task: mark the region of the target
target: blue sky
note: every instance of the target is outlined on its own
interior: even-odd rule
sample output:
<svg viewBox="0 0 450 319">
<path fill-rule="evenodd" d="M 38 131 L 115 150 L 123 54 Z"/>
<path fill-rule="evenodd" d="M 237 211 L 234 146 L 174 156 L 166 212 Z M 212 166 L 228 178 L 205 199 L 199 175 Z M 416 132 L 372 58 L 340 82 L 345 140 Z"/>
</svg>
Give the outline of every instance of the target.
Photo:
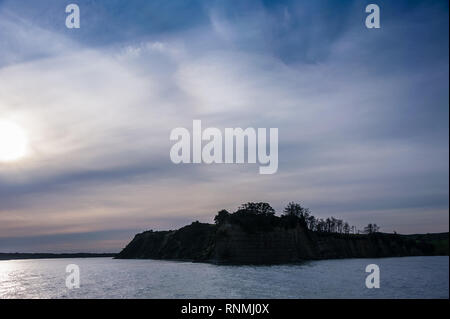
<svg viewBox="0 0 450 319">
<path fill-rule="evenodd" d="M 300 201 L 320 217 L 336 216 L 360 228 L 371 221 L 379 224 L 383 231 L 405 233 L 448 231 L 449 187 L 448 1 L 74 1 L 81 9 L 81 29 L 66 29 L 64 8 L 70 1 L 20 1 L 0 1 L 0 119 L 11 121 L 23 127 L 29 137 L 30 151 L 28 156 L 14 163 L 0 163 L 0 251 L 119 251 L 136 232 L 148 229 L 173 229 L 195 220 L 211 222 L 215 212 L 222 208 L 232 210 L 246 201 L 269 201 L 279 212 L 288 201 Z M 169 132 L 176 127 L 191 127 L 193 119 L 200 119 L 206 127 L 279 127 L 279 169 L 276 175 L 260 176 L 255 165 L 174 165 L 169 159 Z M 381 29 L 365 28 L 365 5 L 374 2 L 381 7 Z"/>
</svg>

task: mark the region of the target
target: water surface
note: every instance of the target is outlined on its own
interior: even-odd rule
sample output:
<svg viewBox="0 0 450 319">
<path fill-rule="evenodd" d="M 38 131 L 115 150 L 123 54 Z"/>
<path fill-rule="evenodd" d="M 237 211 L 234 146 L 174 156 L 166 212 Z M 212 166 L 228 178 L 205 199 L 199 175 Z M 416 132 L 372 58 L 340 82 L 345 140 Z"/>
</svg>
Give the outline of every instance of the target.
<svg viewBox="0 0 450 319">
<path fill-rule="evenodd" d="M 369 259 L 352 259 L 312 261 L 296 265 L 268 266 L 221 266 L 199 263 L 146 260 L 116 260 L 108 258 L 49 259 L 0 261 L 0 298 L 449 298 L 449 259 L 446 255 L 432 257 L 412 257 Z M 368 289 L 365 285 L 365 279 L 368 274 L 364 270 L 368 264 L 377 264 L 380 269 L 380 289 Z M 80 269 L 80 289 L 68 289 L 65 284 L 67 275 L 65 271 L 68 264 L 77 264 Z"/>
</svg>

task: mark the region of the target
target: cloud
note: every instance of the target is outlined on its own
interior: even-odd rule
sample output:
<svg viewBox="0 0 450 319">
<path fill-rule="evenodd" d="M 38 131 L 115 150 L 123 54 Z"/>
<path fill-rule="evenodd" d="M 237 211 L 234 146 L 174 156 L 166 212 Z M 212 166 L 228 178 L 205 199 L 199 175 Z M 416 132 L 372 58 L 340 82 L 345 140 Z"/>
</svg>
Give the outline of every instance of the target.
<svg viewBox="0 0 450 319">
<path fill-rule="evenodd" d="M 413 5 L 406 10 L 404 3 L 387 8 L 405 10 L 401 13 L 384 16 L 382 29 L 372 32 L 363 27 L 361 4 L 350 1 L 338 8 L 330 3 L 293 2 L 240 4 L 236 8 L 226 3 L 194 3 L 187 9 L 180 3 L 169 5 L 145 5 L 145 12 L 160 12 L 156 23 L 131 20 L 136 11 L 129 8 L 121 12 L 115 0 L 102 8 L 95 0 L 91 6 L 83 3 L 82 12 L 86 12 L 79 34 L 69 32 L 44 15 L 42 20 L 34 20 L 33 15 L 43 9 L 31 5 L 20 13 L 13 2 L 5 1 L 0 8 L 0 42 L 9 44 L 0 53 L 0 117 L 11 120 L 24 127 L 30 138 L 30 156 L 20 162 L 0 166 L 0 231 L 2 237 L 53 236 L 82 234 L 94 242 L 96 232 L 106 232 L 102 241 L 114 240 L 114 230 L 133 231 L 149 228 L 175 228 L 194 219 L 209 221 L 220 207 L 232 210 L 244 201 L 269 201 L 279 210 L 290 200 L 300 200 L 318 216 L 342 216 L 359 227 L 368 222 L 395 227 L 398 232 L 420 232 L 425 219 L 424 231 L 448 231 L 448 220 L 442 212 L 448 209 L 448 34 L 441 29 L 448 24 L 448 7 L 436 4 Z M 200 119 L 205 127 L 279 127 L 280 163 L 278 173 L 270 177 L 257 175 L 257 165 L 174 165 L 169 158 L 171 129 L 182 126 L 191 129 L 192 119 Z M 103 29 L 106 21 L 120 21 L 121 28 L 109 24 Z M 178 23 L 169 9 L 177 8 Z M 201 7 L 193 17 L 189 14 Z"/>
</svg>

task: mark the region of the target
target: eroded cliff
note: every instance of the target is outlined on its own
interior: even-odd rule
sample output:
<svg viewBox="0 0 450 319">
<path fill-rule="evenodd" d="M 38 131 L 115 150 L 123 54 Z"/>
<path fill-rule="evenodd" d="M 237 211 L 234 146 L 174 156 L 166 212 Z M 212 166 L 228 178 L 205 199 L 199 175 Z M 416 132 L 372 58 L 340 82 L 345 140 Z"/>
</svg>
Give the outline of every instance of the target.
<svg viewBox="0 0 450 319">
<path fill-rule="evenodd" d="M 131 242 L 118 254 L 116 258 L 140 258 L 182 260 L 202 261 L 206 262 L 240 264 L 275 264 L 297 262 L 304 260 L 342 258 L 364 258 L 427 255 L 437 254 L 435 248 L 431 242 L 415 240 L 403 235 L 377 233 L 368 235 L 324 233 L 310 231 L 299 225 L 292 227 L 275 227 L 268 229 L 249 230 L 239 225 L 231 223 L 224 223 L 220 225 L 214 225 L 195 222 L 178 230 L 172 231 L 149 231 L 137 234 Z"/>
</svg>

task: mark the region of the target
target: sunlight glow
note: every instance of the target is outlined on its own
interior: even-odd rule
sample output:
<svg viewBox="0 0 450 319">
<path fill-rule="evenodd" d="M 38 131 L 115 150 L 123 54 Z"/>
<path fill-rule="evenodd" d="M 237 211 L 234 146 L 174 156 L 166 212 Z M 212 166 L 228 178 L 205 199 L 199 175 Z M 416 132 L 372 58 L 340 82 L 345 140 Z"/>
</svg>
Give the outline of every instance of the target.
<svg viewBox="0 0 450 319">
<path fill-rule="evenodd" d="M 25 156 L 27 152 L 28 144 L 28 139 L 26 134 L 24 130 L 19 126 L 13 122 L 5 121 L 0 121 L 0 162 L 8 162 L 15 161 Z"/>
</svg>

